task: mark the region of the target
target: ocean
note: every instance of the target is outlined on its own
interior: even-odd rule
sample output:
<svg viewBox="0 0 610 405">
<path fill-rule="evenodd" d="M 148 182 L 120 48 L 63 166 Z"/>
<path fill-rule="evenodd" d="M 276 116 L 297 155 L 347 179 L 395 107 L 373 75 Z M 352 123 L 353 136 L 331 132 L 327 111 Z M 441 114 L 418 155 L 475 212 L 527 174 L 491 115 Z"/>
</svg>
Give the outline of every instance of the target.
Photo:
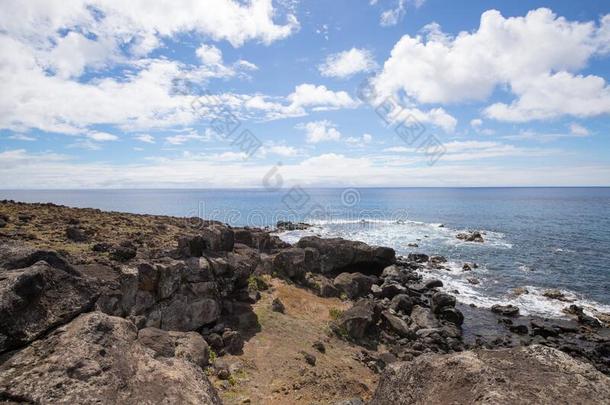
<svg viewBox="0 0 610 405">
<path fill-rule="evenodd" d="M 455 296 L 463 303 L 486 307 L 499 303 L 511 303 L 520 307 L 523 313 L 551 317 L 563 317 L 562 309 L 570 304 L 542 296 L 546 289 L 559 289 L 574 303 L 610 313 L 610 188 L 323 188 L 318 189 L 286 188 L 281 190 L 252 189 L 196 190 L 177 189 L 97 190 L 0 190 L 0 198 L 29 202 L 49 202 L 76 207 L 91 207 L 106 210 L 215 219 L 237 226 L 274 226 L 278 220 L 303 221 L 315 225 L 308 230 L 285 232 L 279 234 L 285 241 L 294 242 L 304 235 L 338 236 L 377 245 L 391 246 L 401 255 L 416 252 L 446 256 L 450 270 L 437 270 L 425 276 L 442 279 L 447 290 L 460 292 Z M 456 234 L 468 230 L 482 231 L 485 243 L 465 242 L 457 239 Z M 471 271 L 462 271 L 463 263 L 474 263 L 479 266 Z M 524 286 L 530 293 L 517 296 L 512 291 Z M 467 278 L 476 278 L 480 284 L 472 284 Z"/>
</svg>

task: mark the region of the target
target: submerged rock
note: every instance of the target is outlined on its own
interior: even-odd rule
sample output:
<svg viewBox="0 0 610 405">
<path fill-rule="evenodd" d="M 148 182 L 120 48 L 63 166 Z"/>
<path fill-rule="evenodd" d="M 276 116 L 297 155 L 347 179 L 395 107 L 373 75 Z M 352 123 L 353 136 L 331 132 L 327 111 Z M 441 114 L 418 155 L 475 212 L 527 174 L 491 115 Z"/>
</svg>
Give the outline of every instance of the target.
<svg viewBox="0 0 610 405">
<path fill-rule="evenodd" d="M 484 241 L 481 232 L 477 231 L 472 231 L 474 232 L 468 232 L 458 233 L 456 236 L 457 239 L 463 240 L 469 242 L 474 242 L 483 243 Z"/>
<path fill-rule="evenodd" d="M 428 354 L 420 356 L 410 362 L 390 364 L 386 369 L 371 401 L 375 405 L 438 404 L 466 403 L 471 404 L 503 404 L 534 403 L 538 404 L 605 403 L 610 402 L 610 379 L 588 364 L 575 360 L 559 350 L 541 346 L 530 346 L 503 350 L 477 350 L 445 355 Z"/>
<path fill-rule="evenodd" d="M 513 317 L 519 315 L 519 308 L 513 305 L 504 305 L 496 304 L 491 307 L 491 311 L 498 314 L 505 316 Z"/>
</svg>

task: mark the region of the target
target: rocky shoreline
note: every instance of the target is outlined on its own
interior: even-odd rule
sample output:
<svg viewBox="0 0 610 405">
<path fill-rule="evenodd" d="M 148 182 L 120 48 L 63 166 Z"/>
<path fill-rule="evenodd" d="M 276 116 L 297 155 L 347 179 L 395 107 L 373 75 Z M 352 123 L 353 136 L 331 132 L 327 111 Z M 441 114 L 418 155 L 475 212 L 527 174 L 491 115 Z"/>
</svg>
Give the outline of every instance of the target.
<svg viewBox="0 0 610 405">
<path fill-rule="evenodd" d="M 552 398 L 569 403 L 569 397 L 588 402 L 610 401 L 610 329 L 606 318 L 594 318 L 572 305 L 570 319 L 546 319 L 519 315 L 517 308 L 497 307 L 492 310 L 460 305 L 452 294 L 441 291 L 442 281 L 422 276 L 427 269 L 443 266 L 444 258 L 420 253 L 397 258 L 393 249 L 348 240 L 305 237 L 291 246 L 264 229 L 231 227 L 215 221 L 70 208 L 51 204 L 30 204 L 2 201 L 0 205 L 0 401 L 15 403 L 273 403 L 341 403 L 346 404 L 425 403 L 518 402 L 505 384 L 528 388 L 530 402 L 552 403 Z M 262 387 L 235 399 L 229 393 L 238 382 L 240 372 L 227 359 L 238 361 L 258 334 L 276 332 L 265 327 L 260 309 L 267 300 L 270 312 L 289 318 L 293 309 L 277 296 L 278 287 L 320 297 L 321 305 L 340 302 L 342 309 L 331 308 L 325 341 L 316 341 L 310 351 L 294 351 L 299 374 L 334 380 L 322 372 L 338 369 L 326 347 L 341 347 L 374 375 L 381 375 L 379 387 L 361 387 L 335 393 L 332 398 L 316 398 L 315 383 L 309 392 L 299 385 L 300 394 L 280 391 L 261 395 Z M 455 395 L 455 387 L 475 384 L 470 397 Z M 281 223 L 281 230 L 305 229 L 307 224 Z M 424 384 L 435 384 L 439 379 L 447 383 L 427 392 Z M 578 383 L 571 385 L 560 372 L 573 374 Z M 483 244 L 481 234 L 463 236 Z M 524 373 L 518 377 L 506 368 L 506 364 Z M 546 378 L 524 378 L 544 371 Z M 450 371 L 443 364 L 459 365 Z M 497 380 L 485 377 L 491 371 Z M 417 385 L 409 376 L 417 375 Z"/>
</svg>

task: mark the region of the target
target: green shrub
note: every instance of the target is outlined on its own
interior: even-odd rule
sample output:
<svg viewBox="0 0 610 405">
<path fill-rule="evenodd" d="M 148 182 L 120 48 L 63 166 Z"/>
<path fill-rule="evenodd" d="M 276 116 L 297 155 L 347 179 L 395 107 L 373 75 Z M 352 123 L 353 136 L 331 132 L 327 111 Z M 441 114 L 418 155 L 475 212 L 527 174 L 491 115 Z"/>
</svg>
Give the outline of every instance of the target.
<svg viewBox="0 0 610 405">
<path fill-rule="evenodd" d="M 332 320 L 337 320 L 340 318 L 343 313 L 343 311 L 337 308 L 333 308 L 335 307 L 329 309 L 329 314 Z"/>
<path fill-rule="evenodd" d="M 263 278 L 259 276 L 251 275 L 248 279 L 248 286 L 250 290 L 255 291 L 263 291 L 268 289 L 269 287 L 268 285 Z"/>
</svg>

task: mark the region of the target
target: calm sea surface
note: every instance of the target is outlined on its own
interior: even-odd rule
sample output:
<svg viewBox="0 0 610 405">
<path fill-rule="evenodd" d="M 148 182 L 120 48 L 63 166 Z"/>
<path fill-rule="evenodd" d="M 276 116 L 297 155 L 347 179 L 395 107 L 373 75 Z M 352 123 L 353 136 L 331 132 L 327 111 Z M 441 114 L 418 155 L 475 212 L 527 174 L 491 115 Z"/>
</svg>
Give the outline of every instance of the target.
<svg viewBox="0 0 610 405">
<path fill-rule="evenodd" d="M 77 207 L 92 207 L 107 210 L 217 219 L 234 225 L 271 226 L 281 219 L 301 220 L 316 224 L 311 230 L 283 233 L 282 238 L 292 242 L 304 235 L 313 233 L 325 236 L 337 236 L 393 247 L 401 254 L 420 252 L 445 255 L 449 260 L 452 270 L 435 272 L 433 276 L 443 279 L 447 290 L 459 290 L 458 300 L 487 307 L 495 303 L 513 303 L 530 313 L 561 317 L 561 309 L 568 304 L 542 297 L 542 292 L 548 288 L 558 288 L 580 304 L 610 311 L 610 188 L 363 188 L 358 189 L 285 189 L 274 192 L 261 189 L 221 190 L 40 190 L 0 190 L 0 198 L 31 202 L 50 202 Z M 484 232 L 485 244 L 458 241 L 454 235 L 463 230 L 479 230 Z M 464 262 L 476 262 L 480 267 L 471 272 L 460 271 Z M 527 287 L 530 293 L 516 297 L 510 292 L 517 287 Z M 468 282 L 467 277 L 479 279 L 480 284 L 475 285 Z M 419 247 L 409 247 L 408 243 L 416 243 Z"/>
</svg>

